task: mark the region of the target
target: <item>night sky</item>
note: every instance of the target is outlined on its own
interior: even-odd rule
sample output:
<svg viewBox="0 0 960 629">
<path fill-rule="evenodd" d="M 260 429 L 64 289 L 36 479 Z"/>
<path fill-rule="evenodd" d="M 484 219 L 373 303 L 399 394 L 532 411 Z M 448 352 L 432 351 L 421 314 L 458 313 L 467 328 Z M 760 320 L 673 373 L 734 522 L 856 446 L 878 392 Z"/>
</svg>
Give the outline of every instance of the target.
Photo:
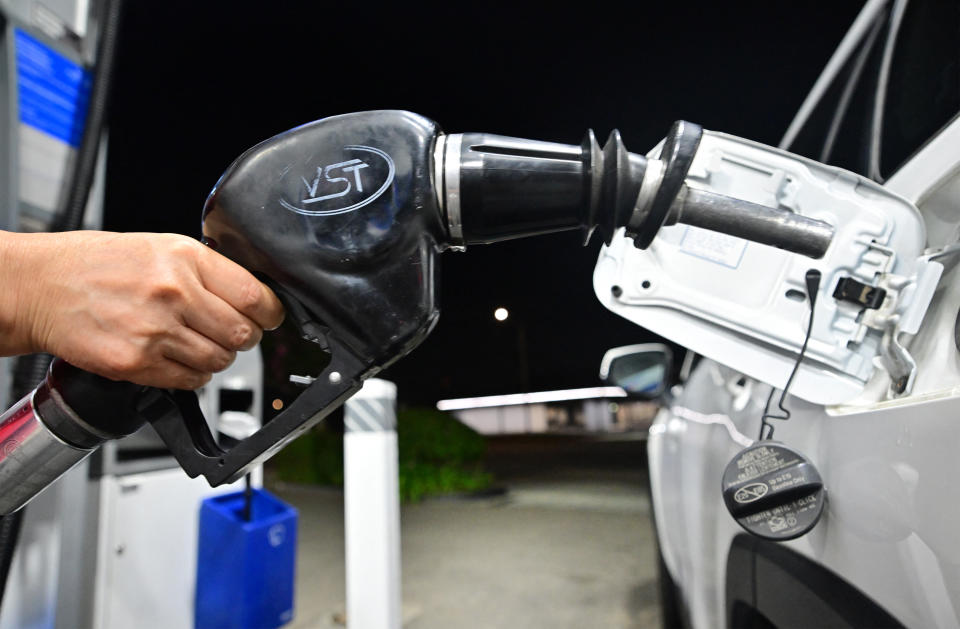
<svg viewBox="0 0 960 629">
<path fill-rule="evenodd" d="M 681 119 L 775 145 L 862 2 L 800 3 L 639 3 L 629 12 L 623 3 L 546 4 L 527 8 L 518 3 L 379 3 L 178 1 L 127 3 L 112 108 L 105 227 L 123 231 L 167 231 L 199 236 L 202 202 L 222 171 L 247 147 L 291 127 L 330 115 L 377 108 L 407 109 L 436 120 L 448 132 L 480 131 L 574 144 L 592 127 L 601 140 L 617 127 L 629 149 L 644 153 L 664 136 L 673 120 Z M 441 321 L 426 342 L 384 374 L 399 383 L 401 401 L 430 403 L 440 398 L 596 385 L 599 361 L 608 347 L 652 340 L 652 335 L 605 310 L 593 295 L 591 279 L 599 242 L 584 248 L 578 232 L 472 248 L 465 254 L 446 253 L 441 260 Z M 506 323 L 496 323 L 492 313 L 500 305 L 512 313 Z"/>
</svg>

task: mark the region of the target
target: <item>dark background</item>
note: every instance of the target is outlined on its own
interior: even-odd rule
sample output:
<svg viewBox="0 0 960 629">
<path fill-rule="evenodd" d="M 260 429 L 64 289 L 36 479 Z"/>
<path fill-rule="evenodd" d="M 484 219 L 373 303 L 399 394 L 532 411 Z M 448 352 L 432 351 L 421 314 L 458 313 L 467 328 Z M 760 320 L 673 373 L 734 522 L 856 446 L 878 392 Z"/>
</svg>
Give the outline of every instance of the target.
<svg viewBox="0 0 960 629">
<path fill-rule="evenodd" d="M 687 119 L 709 127 L 775 145 L 862 4 L 858 1 L 819 3 L 580 3 L 576 6 L 469 3 L 186 2 L 128 2 L 112 105 L 105 227 L 125 231 L 167 231 L 199 236 L 202 201 L 223 170 L 246 148 L 288 128 L 329 115 L 376 108 L 405 108 L 438 121 L 447 132 L 478 131 L 578 144 L 589 127 L 602 139 L 617 127 L 629 149 L 644 153 L 661 139 L 674 119 Z M 426 342 L 384 375 L 398 382 L 401 401 L 430 403 L 440 398 L 596 385 L 600 358 L 610 346 L 654 340 L 650 334 L 605 310 L 594 297 L 591 278 L 599 243 L 583 248 L 579 232 L 471 248 L 467 253 L 443 255 L 441 321 Z M 508 307 L 511 317 L 500 325 L 492 317 L 496 306 Z"/>
</svg>

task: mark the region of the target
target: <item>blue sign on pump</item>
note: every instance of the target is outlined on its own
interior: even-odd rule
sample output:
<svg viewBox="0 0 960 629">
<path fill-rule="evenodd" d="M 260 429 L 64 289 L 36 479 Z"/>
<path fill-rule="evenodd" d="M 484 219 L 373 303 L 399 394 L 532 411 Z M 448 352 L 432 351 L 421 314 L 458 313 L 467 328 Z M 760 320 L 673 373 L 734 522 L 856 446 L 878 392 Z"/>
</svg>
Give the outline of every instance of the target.
<svg viewBox="0 0 960 629">
<path fill-rule="evenodd" d="M 15 28 L 15 42 L 19 117 L 21 122 L 52 136 L 75 148 L 80 147 L 85 119 L 89 103 L 92 80 L 90 72 L 22 30 Z"/>
</svg>

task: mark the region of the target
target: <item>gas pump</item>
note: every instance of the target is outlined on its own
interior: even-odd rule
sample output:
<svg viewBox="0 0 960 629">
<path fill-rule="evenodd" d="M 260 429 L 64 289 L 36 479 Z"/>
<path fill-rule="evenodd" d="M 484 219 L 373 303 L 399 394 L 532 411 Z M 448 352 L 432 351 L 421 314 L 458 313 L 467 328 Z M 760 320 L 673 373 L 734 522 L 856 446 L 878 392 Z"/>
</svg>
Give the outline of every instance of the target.
<svg viewBox="0 0 960 629">
<path fill-rule="evenodd" d="M 215 489 L 185 476 L 156 433 L 147 427 L 124 439 L 113 440 L 62 476 L 25 509 L 0 521 L 0 576 L 10 570 L 0 608 L 0 628 L 97 626 L 102 628 L 136 626 L 139 615 L 147 612 L 163 626 L 190 626 L 196 559 L 198 509 L 201 499 L 230 489 Z M 107 144 L 106 108 L 121 6 L 115 0 L 0 0 L 0 113 L 0 204 L 0 230 L 43 231 L 101 227 Z M 204 388 L 198 398 L 213 429 L 245 435 L 259 427 L 262 390 L 262 360 L 258 352 L 248 352 Z M 0 401 L 5 408 L 33 388 L 44 376 L 51 357 L 37 356 L 16 361 L 0 358 Z M 259 469 L 252 469 L 254 485 L 261 483 Z"/>
</svg>

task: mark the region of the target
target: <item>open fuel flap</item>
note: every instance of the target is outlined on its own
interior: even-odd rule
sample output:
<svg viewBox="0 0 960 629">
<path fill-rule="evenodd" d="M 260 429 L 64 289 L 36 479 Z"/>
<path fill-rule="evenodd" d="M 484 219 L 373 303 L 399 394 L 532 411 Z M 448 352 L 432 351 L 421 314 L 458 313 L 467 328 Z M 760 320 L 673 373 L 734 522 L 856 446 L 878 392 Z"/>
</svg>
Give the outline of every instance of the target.
<svg viewBox="0 0 960 629">
<path fill-rule="evenodd" d="M 893 397 L 909 394 L 917 368 L 903 343 L 918 331 L 944 267 L 924 256 L 926 237 L 922 218 L 914 205 L 859 175 L 730 135 L 705 131 L 686 179 L 688 189 L 712 192 L 825 221 L 835 228 L 835 236 L 824 257 L 818 260 L 686 224 L 663 227 L 647 250 L 636 249 L 621 229 L 601 251 L 594 275 L 595 293 L 607 308 L 641 326 L 756 379 L 779 388 L 785 384 L 805 338 L 810 314 L 804 279 L 808 269 L 820 270 L 822 276 L 808 348 L 790 392 L 813 403 L 838 404 L 856 397 L 879 366 L 890 375 L 889 393 Z"/>
</svg>

